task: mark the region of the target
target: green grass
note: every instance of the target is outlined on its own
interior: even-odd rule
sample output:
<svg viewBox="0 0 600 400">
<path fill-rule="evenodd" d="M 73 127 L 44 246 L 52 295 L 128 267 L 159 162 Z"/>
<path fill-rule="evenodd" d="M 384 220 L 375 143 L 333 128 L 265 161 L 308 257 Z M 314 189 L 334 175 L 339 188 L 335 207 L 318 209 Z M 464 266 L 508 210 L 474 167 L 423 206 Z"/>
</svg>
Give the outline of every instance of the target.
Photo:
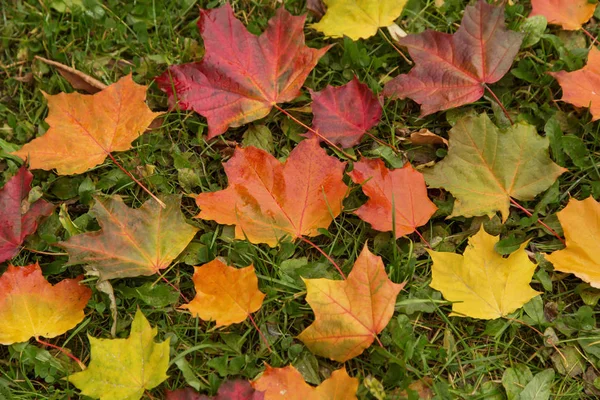
<svg viewBox="0 0 600 400">
<path fill-rule="evenodd" d="M 148 84 L 169 66 L 198 59 L 204 54 L 196 23 L 199 7 L 214 7 L 221 3 L 188 0 L 84 1 L 86 12 L 60 12 L 51 7 L 52 0 L 3 0 L 0 10 L 0 140 L 0 184 L 13 175 L 19 165 L 7 153 L 46 131 L 47 107 L 41 91 L 53 94 L 74 90 L 55 70 L 32 59 L 37 55 L 68 64 L 109 84 L 131 72 L 138 83 Z M 200 233 L 164 276 L 189 297 L 193 296 L 192 268 L 219 256 L 236 266 L 254 264 L 267 300 L 255 318 L 274 350 L 269 352 L 249 322 L 220 329 L 175 310 L 180 303 L 158 277 L 123 279 L 113 282 L 117 293 L 119 337 L 127 337 L 136 307 L 140 307 L 153 326 L 158 326 L 160 339 L 171 337 L 171 363 L 168 382 L 147 394 L 148 398 L 163 399 L 163 390 L 197 384 L 203 392 L 213 394 L 225 378 L 253 379 L 268 364 L 278 367 L 293 363 L 310 383 L 317 384 L 341 365 L 312 355 L 295 337 L 313 321 L 313 313 L 304 300 L 303 284 L 291 272 L 294 258 L 308 257 L 305 275 L 336 277 L 333 267 L 311 247 L 301 243 L 285 243 L 275 248 L 233 240 L 232 228 L 193 219 L 198 210 L 191 196 L 184 198 L 183 209 L 190 222 L 200 228 Z M 348 272 L 366 241 L 385 261 L 391 280 L 408 284 L 398 299 L 396 314 L 381 336 L 384 348 L 375 345 L 345 365 L 350 375 L 363 379 L 369 376 L 380 382 L 391 400 L 415 380 L 431 377 L 436 399 L 505 399 L 501 381 L 505 369 L 522 362 L 535 373 L 555 366 L 551 357 L 554 351 L 534 329 L 507 320 L 483 321 L 449 316 L 450 307 L 430 286 L 430 261 L 417 235 L 394 241 L 389 233 L 379 233 L 350 213 L 366 199 L 356 189 L 345 202 L 346 210 L 316 242 Z M 581 32 L 565 33 L 551 26 L 539 43 L 520 52 L 509 74 L 492 87 L 516 120 L 529 122 L 551 137 L 552 157 L 568 169 L 555 186 L 525 206 L 535 211 L 548 225 L 561 231 L 555 214 L 571 198 L 600 197 L 599 123 L 592 123 L 590 114 L 559 102 L 559 87 L 546 71 L 581 68 L 586 61 L 585 38 Z M 171 112 L 161 128 L 138 138 L 132 150 L 115 155 L 126 169 L 146 175 L 145 182 L 154 193 L 198 193 L 227 187 L 221 163 L 233 153 L 229 141 L 240 141 L 248 126 L 234 129 L 212 141 L 205 141 L 206 121 L 195 113 Z M 580 337 L 600 338 L 595 319 L 597 306 L 584 306 L 579 279 L 552 271 L 552 267 L 539 256 L 540 266 L 532 286 L 541 292 L 546 311 L 556 308 L 555 320 L 535 322 L 541 311 L 533 306 L 514 314 L 540 331 L 551 328 L 558 334 L 558 348 L 576 350 L 589 371 L 599 373 L 600 345 L 594 344 L 582 349 Z M 307 45 L 318 48 L 335 43 L 304 84 L 316 90 L 348 82 L 354 74 L 378 93 L 386 80 L 411 68 L 379 34 L 364 41 L 326 40 L 319 33 L 306 28 Z M 77 399 L 77 391 L 62 378 L 78 369 L 57 352 L 45 350 L 33 343 L 0 347 L 0 399 Z M 499 108 L 487 97 L 471 105 L 419 119 L 419 107 L 411 101 L 387 101 L 382 121 L 374 133 L 382 140 L 401 147 L 400 157 L 367 138 L 353 150 L 367 156 L 381 156 L 393 167 L 408 159 L 417 165 L 437 160 L 444 151 L 407 145 L 399 140 L 403 130 L 427 129 L 445 136 L 456 117 L 470 111 L 492 113 L 498 125 L 506 122 Z M 549 252 L 561 247 L 560 242 L 515 208 L 503 226 L 498 218 L 446 218 L 453 204 L 449 194 L 434 190 L 429 193 L 441 210 L 421 232 L 442 251 L 463 250 L 467 237 L 484 224 L 489 232 L 503 235 L 499 250 L 508 253 L 528 239 L 531 252 Z M 62 205 L 80 229 L 90 231 L 99 227 L 87 213 L 94 194 L 118 194 L 136 208 L 148 197 L 111 162 L 107 162 L 79 176 L 58 176 L 52 172 L 36 171 L 34 183 L 49 201 Z M 88 335 L 109 339 L 111 323 L 108 298 L 95 289 L 82 325 L 50 342 L 69 349 L 82 360 L 89 363 Z M 447 0 L 445 8 L 437 9 L 432 0 L 410 0 L 400 24 L 408 32 L 415 33 L 427 29 L 455 32 L 468 1 Z M 259 122 L 273 132 L 275 156 L 287 157 L 303 130 L 276 110 Z M 66 255 L 50 256 L 23 249 L 11 262 L 19 266 L 38 261 L 51 282 L 82 274 L 82 267 L 66 267 Z M 275 9 L 277 1 L 232 1 L 237 16 L 256 34 L 263 30 Z M 60 252 L 53 244 L 70 236 L 54 213 L 26 243 L 28 250 Z M 593 379 L 557 374 L 551 390 L 555 399 L 596 398 L 583 390 Z M 509 28 L 518 30 L 529 12 L 528 0 L 506 8 Z M 166 97 L 152 83 L 147 100 L 153 110 L 166 110 Z M 285 1 L 286 8 L 296 15 L 305 12 L 303 1 Z M 154 283 L 152 292 L 142 295 L 132 288 Z M 189 185 L 182 176 L 191 169 L 199 179 Z M 362 383 L 358 395 L 361 399 L 375 399 Z M 306 93 L 285 109 L 309 103 Z M 294 113 L 307 124 L 311 114 Z M 595 22 L 586 28 L 598 35 Z M 560 137 L 568 134 L 575 138 L 567 142 Z"/>
</svg>

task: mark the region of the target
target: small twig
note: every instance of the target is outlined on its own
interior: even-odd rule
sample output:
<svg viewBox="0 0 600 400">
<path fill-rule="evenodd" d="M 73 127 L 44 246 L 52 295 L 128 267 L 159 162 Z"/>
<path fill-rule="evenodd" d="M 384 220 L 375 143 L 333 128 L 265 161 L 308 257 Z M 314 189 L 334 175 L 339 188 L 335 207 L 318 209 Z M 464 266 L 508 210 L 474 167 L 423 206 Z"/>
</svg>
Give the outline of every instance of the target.
<svg viewBox="0 0 600 400">
<path fill-rule="evenodd" d="M 504 106 L 500 100 L 496 95 L 489 87 L 487 84 L 482 84 L 485 88 L 491 95 L 502 110 L 505 115 L 511 124 L 512 126 L 514 123 L 507 110 Z"/>
<path fill-rule="evenodd" d="M 565 245 L 567 245 L 566 244 L 565 240 L 561 238 L 559 234 L 538 218 L 537 222 L 550 232 Z M 514 200 L 514 199 L 510 198 L 511 204 L 512 204 L 519 209 L 525 213 L 530 217 L 534 215 L 526 209 Z"/>
<path fill-rule="evenodd" d="M 545 335 L 540 331 L 536 328 L 528 324 L 523 321 L 506 317 L 502 317 L 505 319 L 509 321 L 516 322 L 531 329 L 543 337 L 545 337 Z M 566 365 L 568 362 L 566 358 L 563 354 L 555 344 L 549 341 L 548 342 L 557 352 L 561 357 Z"/>
<path fill-rule="evenodd" d="M 313 242 L 301 236 L 299 238 L 306 243 L 310 245 L 322 254 L 328 261 L 332 263 L 337 270 L 339 272 L 343 279 L 346 279 L 346 277 L 339 266 L 338 265 L 332 258 Z"/>
<path fill-rule="evenodd" d="M 155 200 L 159 203 L 162 208 L 166 208 L 166 206 L 164 202 L 163 202 L 156 196 L 142 183 L 136 178 L 133 175 L 133 174 L 128 171 L 122 166 L 120 164 L 110 152 L 107 152 L 107 154 L 111 159 L 116 166 L 127 175 L 145 191 Z"/>
<path fill-rule="evenodd" d="M 68 253 L 56 252 L 48 252 L 36 250 L 26 247 L 21 247 L 25 250 L 38 254 L 56 256 L 64 256 L 68 255 Z"/>
<path fill-rule="evenodd" d="M 397 154 L 399 153 L 399 150 L 394 146 L 376 137 L 372 134 L 369 132 L 365 132 L 365 134 L 379 144 L 383 146 L 389 147 L 391 149 Z"/>
<path fill-rule="evenodd" d="M 69 351 L 61 347 L 44 341 L 36 337 L 35 340 L 39 343 L 45 346 L 55 349 L 59 351 L 77 363 L 79 367 L 83 370 L 87 369 L 86 368 L 85 364 L 78 358 L 75 356 Z"/>
<path fill-rule="evenodd" d="M 343 154 L 348 158 L 356 162 L 356 157 L 353 156 L 345 152 L 345 151 L 315 130 L 305 124 L 296 118 L 290 113 L 276 104 L 272 106 L 286 115 L 295 122 L 306 129 L 314 134 L 334 148 Z"/>
<path fill-rule="evenodd" d="M 260 329 L 256 323 L 253 317 L 249 312 L 248 315 L 248 316 L 252 324 L 258 332 L 261 338 L 265 344 L 268 350 L 272 353 L 273 351 L 270 346 L 266 337 Z"/>
<path fill-rule="evenodd" d="M 407 58 L 405 54 L 389 39 L 381 29 L 379 29 L 379 32 L 380 34 L 395 50 L 409 65 L 413 65 L 413 62 Z"/>
</svg>

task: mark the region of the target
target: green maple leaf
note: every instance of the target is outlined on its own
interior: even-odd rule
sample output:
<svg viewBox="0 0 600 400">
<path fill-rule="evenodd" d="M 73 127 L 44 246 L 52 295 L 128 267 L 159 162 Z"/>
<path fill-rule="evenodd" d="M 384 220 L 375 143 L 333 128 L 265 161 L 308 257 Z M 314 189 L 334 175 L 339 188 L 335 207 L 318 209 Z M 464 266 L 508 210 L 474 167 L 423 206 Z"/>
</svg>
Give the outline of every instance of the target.
<svg viewBox="0 0 600 400">
<path fill-rule="evenodd" d="M 566 171 L 551 160 L 548 154 L 549 143 L 547 138 L 539 136 L 533 126 L 521 123 L 516 124 L 504 131 L 497 128 L 485 113 L 478 116 L 469 116 L 459 120 L 450 132 L 449 148 L 447 157 L 432 168 L 423 171 L 427 184 L 434 188 L 443 188 L 451 192 L 456 199 L 451 217 L 458 216 L 467 217 L 485 215 L 491 216 L 499 210 L 504 222 L 508 217 L 511 197 L 520 200 L 532 200 L 536 195 L 550 187 L 560 174 Z"/>
<path fill-rule="evenodd" d="M 99 275 L 101 280 L 117 278 L 152 275 L 165 268 L 180 254 L 194 237 L 198 229 L 188 224 L 180 210 L 181 195 L 170 195 L 162 198 L 167 207 L 163 209 L 155 200 L 150 199 L 138 209 L 132 209 L 126 206 L 118 195 L 107 199 L 97 199 L 92 209 L 93 214 L 102 228 L 100 232 L 93 232 L 74 236 L 59 245 L 69 252 L 69 265 L 78 264 L 86 264 L 86 269 Z"/>
<path fill-rule="evenodd" d="M 151 389 L 157 386 L 168 378 L 166 373 L 169 361 L 169 340 L 155 344 L 154 339 L 157 334 L 157 328 L 152 328 L 142 312 L 138 309 L 133 321 L 129 338 L 125 339 L 98 339 L 88 336 L 91 347 L 91 362 L 86 370 L 72 375 L 68 378 L 84 395 L 101 400 L 137 400 L 141 398 L 145 390 Z"/>
</svg>

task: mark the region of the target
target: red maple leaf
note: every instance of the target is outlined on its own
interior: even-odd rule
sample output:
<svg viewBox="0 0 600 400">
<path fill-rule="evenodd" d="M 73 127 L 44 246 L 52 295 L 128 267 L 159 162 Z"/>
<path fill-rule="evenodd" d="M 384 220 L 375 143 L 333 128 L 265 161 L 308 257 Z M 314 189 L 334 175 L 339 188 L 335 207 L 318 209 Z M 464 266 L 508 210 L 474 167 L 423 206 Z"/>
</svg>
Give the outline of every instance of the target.
<svg viewBox="0 0 600 400">
<path fill-rule="evenodd" d="M 294 17 L 282 7 L 278 9 L 264 33 L 258 37 L 249 33 L 242 23 L 236 19 L 229 3 L 219 8 L 211 10 L 202 10 L 198 25 L 205 45 L 206 55 L 200 62 L 172 66 L 157 79 L 158 86 L 169 95 L 169 104 L 185 110 L 193 110 L 207 118 L 209 129 L 208 137 L 212 138 L 225 132 L 228 127 L 237 127 L 266 116 L 274 105 L 292 100 L 300 94 L 300 89 L 309 73 L 329 47 L 321 49 L 311 49 L 305 45 L 303 30 L 305 16 Z"/>
<path fill-rule="evenodd" d="M 26 237 L 36 231 L 39 219 L 52 213 L 54 206 L 51 204 L 41 199 L 31 204 L 26 201 L 30 190 L 30 186 L 34 176 L 23 166 L 18 170 L 17 174 L 8 181 L 0 191 L 0 262 L 6 261 L 14 256 Z"/>
<path fill-rule="evenodd" d="M 505 28 L 503 6 L 492 6 L 481 0 L 476 5 L 466 7 L 460 28 L 453 35 L 430 30 L 403 38 L 397 43 L 407 48 L 416 65 L 408 74 L 399 75 L 385 85 L 384 96 L 395 98 L 410 98 L 421 105 L 421 117 L 438 111 L 456 107 L 476 101 L 483 96 L 487 84 L 495 83 L 507 73 L 520 47 L 523 37 L 520 33 L 509 31 Z"/>
<path fill-rule="evenodd" d="M 346 147 L 350 147 L 356 145 L 367 131 L 379 122 L 382 112 L 382 107 L 379 101 L 366 84 L 360 83 L 356 77 L 347 84 L 339 87 L 329 86 L 319 92 L 310 91 L 313 102 L 312 106 L 313 118 L 313 129 L 333 143 Z M 307 132 L 307 137 L 318 136 L 311 132 Z"/>
</svg>

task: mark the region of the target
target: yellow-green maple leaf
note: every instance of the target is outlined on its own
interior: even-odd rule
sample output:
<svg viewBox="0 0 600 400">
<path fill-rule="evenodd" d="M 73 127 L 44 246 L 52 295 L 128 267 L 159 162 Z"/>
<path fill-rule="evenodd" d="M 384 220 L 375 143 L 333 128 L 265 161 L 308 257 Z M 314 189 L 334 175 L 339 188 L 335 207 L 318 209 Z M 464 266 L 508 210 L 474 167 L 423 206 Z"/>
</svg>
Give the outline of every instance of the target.
<svg viewBox="0 0 600 400">
<path fill-rule="evenodd" d="M 463 216 L 467 217 L 485 215 L 492 216 L 499 210 L 504 222 L 508 217 L 511 197 L 520 200 L 532 200 L 536 195 L 550 187 L 558 177 L 567 170 L 552 162 L 548 154 L 549 140 L 539 136 L 533 126 L 521 123 L 516 124 L 503 132 L 494 125 L 485 113 L 478 116 L 470 116 L 460 119 L 449 133 L 449 148 L 447 157 L 432 168 L 423 171 L 427 183 L 430 187 L 443 188 L 451 192 L 456 199 L 451 216 Z"/>
<path fill-rule="evenodd" d="M 521 307 L 539 293 L 532 289 L 529 285 L 537 264 L 530 261 L 525 251 L 526 243 L 508 257 L 504 258 L 493 248 L 500 238 L 489 235 L 482 228 L 477 234 L 469 238 L 468 245 L 463 255 L 444 252 L 428 251 L 433 261 L 431 287 L 442 292 L 445 299 L 453 302 L 451 315 L 462 316 L 484 319 L 494 319 L 506 316 Z"/>
<path fill-rule="evenodd" d="M 145 391 L 154 388 L 168 378 L 166 373 L 169 361 L 169 340 L 155 344 L 154 339 L 157 334 L 157 328 L 152 328 L 142 312 L 138 309 L 132 324 L 130 336 L 126 339 L 97 339 L 89 336 L 91 348 L 91 362 L 86 370 L 72 375 L 68 379 L 86 396 L 103 400 L 139 400 Z"/>
<path fill-rule="evenodd" d="M 401 13 L 407 1 L 408 0 L 383 0 L 379 1 L 369 0 L 324 0 L 327 7 L 327 11 L 321 21 L 310 26 L 330 37 L 338 37 L 347 36 L 354 40 L 371 37 L 376 33 L 379 27 L 386 27 L 394 23 L 394 21 Z"/>
</svg>

